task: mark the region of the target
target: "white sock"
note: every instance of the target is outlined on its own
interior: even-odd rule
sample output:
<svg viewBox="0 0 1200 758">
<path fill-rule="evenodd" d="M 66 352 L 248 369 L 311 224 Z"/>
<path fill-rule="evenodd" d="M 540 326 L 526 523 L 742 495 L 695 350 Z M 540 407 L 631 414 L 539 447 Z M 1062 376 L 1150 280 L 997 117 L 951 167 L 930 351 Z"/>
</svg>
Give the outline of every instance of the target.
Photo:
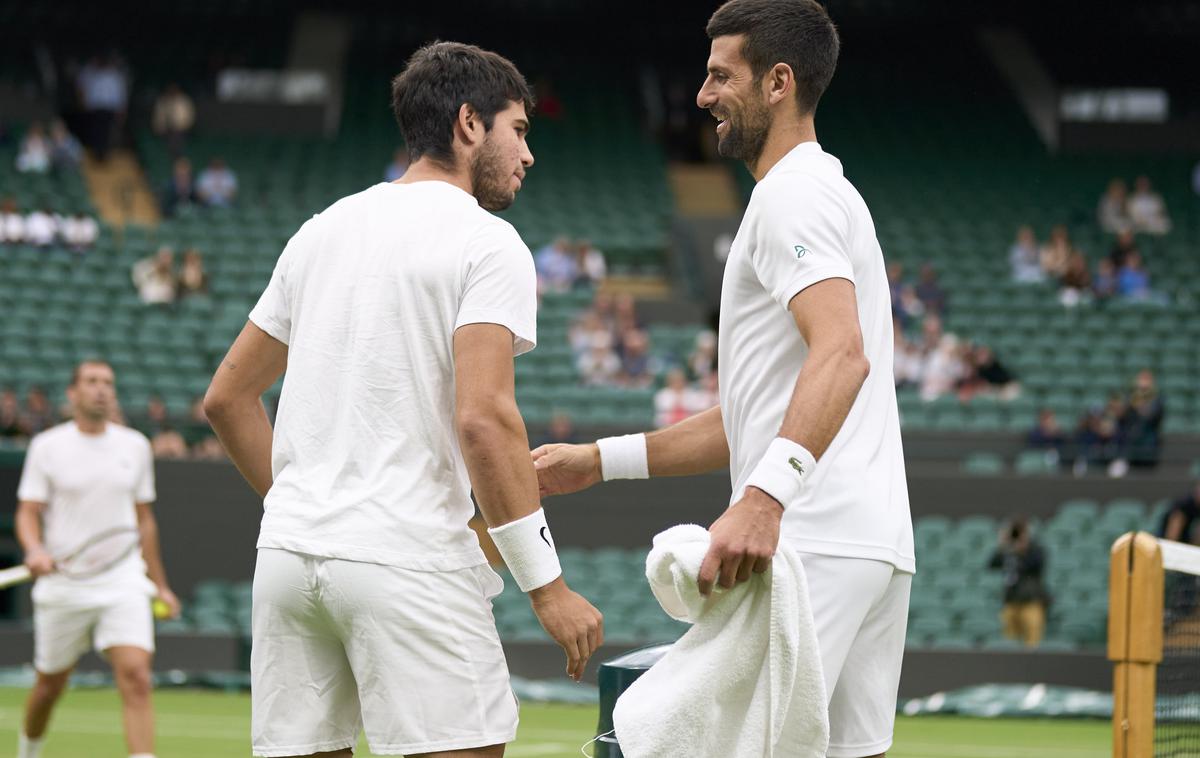
<svg viewBox="0 0 1200 758">
<path fill-rule="evenodd" d="M 18 747 L 17 758 L 39 758 L 44 742 L 44 738 L 33 739 L 29 738 L 22 731 L 18 731 Z"/>
<path fill-rule="evenodd" d="M 148 753 L 140 753 L 136 754 L 130 754 L 129 758 L 155 758 L 154 754 Z"/>
</svg>

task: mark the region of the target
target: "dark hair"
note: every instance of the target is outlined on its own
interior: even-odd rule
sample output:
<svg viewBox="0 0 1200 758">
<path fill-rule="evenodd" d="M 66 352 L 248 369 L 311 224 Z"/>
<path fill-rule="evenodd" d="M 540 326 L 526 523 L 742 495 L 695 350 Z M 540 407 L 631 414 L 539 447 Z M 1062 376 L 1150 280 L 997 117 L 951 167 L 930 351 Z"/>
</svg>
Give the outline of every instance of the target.
<svg viewBox="0 0 1200 758">
<path fill-rule="evenodd" d="M 454 159 L 452 147 L 454 125 L 462 104 L 468 104 L 479 114 L 486 131 L 492 128 L 495 114 L 508 107 L 511 102 L 523 102 L 527 112 L 533 111 L 534 99 L 528 84 L 512 62 L 500 55 L 471 45 L 451 42 L 433 42 L 417 50 L 408 60 L 404 69 L 392 82 L 392 109 L 413 162 L 426 155 L 440 163 L 453 165 Z"/>
<path fill-rule="evenodd" d="M 796 97 L 802 113 L 813 113 L 833 77 L 841 44 L 837 29 L 824 7 L 815 0 L 729 0 L 717 9 L 705 28 L 710 40 L 723 36 L 746 35 L 741 53 L 750 65 L 756 80 L 777 63 L 784 63 L 792 69 L 796 83 Z"/>
<path fill-rule="evenodd" d="M 83 359 L 73 369 L 71 381 L 69 386 L 76 386 L 82 377 L 82 371 L 85 366 L 99 365 L 108 367 L 112 371 L 112 365 L 102 358 L 96 357 Z"/>
</svg>

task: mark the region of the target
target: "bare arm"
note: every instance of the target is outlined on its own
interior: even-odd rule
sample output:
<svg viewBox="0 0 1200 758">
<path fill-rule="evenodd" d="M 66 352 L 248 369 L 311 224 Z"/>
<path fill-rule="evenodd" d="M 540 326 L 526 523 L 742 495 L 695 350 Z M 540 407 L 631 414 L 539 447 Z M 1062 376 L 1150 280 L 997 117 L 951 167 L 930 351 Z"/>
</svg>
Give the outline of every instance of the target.
<svg viewBox="0 0 1200 758">
<path fill-rule="evenodd" d="M 174 618 L 179 616 L 181 609 L 180 601 L 170 588 L 161 556 L 159 535 L 156 518 L 151 503 L 136 503 L 136 512 L 143 559 L 147 568 L 147 575 L 155 586 L 158 598 L 168 605 L 170 617 Z"/>
<path fill-rule="evenodd" d="M 24 553 L 24 561 L 35 577 L 52 572 L 54 565 L 52 559 L 45 550 L 43 542 L 42 515 L 46 503 L 24 500 L 19 502 L 14 521 L 15 533 Z"/>
<path fill-rule="evenodd" d="M 854 288 L 847 279 L 834 278 L 821 281 L 803 290 L 790 300 L 788 309 L 810 351 L 799 374 L 779 434 L 804 446 L 818 459 L 824 454 L 844 422 L 870 369 L 863 347 Z M 761 489 L 752 486 L 709 528 L 713 539 L 699 574 L 698 584 L 702 594 L 709 594 L 715 581 L 727 589 L 767 569 L 777 547 L 783 510 L 780 503 Z"/>
<path fill-rule="evenodd" d="M 537 478 L 528 452 L 528 436 L 514 396 L 513 335 L 506 327 L 488 323 L 475 323 L 462 326 L 454 333 L 456 424 L 460 445 L 476 499 L 486 522 L 493 528 L 535 513 L 540 507 Z M 579 681 L 592 653 L 603 641 L 601 614 L 584 599 L 569 589 L 561 576 L 529 593 L 530 602 L 543 627 L 567 654 L 567 674 Z"/>
<path fill-rule="evenodd" d="M 287 345 L 275 339 L 251 322 L 247 323 L 225 357 L 213 378 L 204 399 L 204 410 L 215 432 L 232 460 L 249 484 L 261 497 L 265 497 L 273 481 L 271 465 L 272 429 L 261 396 L 285 371 L 287 360 Z"/>
<path fill-rule="evenodd" d="M 660 430 L 646 434 L 649 471 L 651 476 L 684 476 L 728 469 L 729 462 L 729 449 L 719 405 Z"/>
</svg>

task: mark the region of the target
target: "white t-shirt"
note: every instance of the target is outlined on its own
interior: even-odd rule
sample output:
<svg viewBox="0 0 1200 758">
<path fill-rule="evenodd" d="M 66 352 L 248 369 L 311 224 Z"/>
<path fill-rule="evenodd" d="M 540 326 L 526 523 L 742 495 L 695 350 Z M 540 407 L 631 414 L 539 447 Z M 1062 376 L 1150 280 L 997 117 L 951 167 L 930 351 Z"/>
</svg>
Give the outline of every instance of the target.
<svg viewBox="0 0 1200 758">
<path fill-rule="evenodd" d="M 481 564 L 486 560 L 468 523 L 473 513 L 468 475 L 456 436 L 453 334 L 458 327 L 472 323 L 497 323 L 512 331 L 514 356 L 532 349 L 536 340 L 536 278 L 531 254 L 511 225 L 481 209 L 473 196 L 445 182 L 432 181 L 409 184 L 380 184 L 343 199 L 306 223 L 287 245 L 250 320 L 290 349 L 274 431 L 272 465 L 274 480 L 266 499 L 259 546 L 421 570 L 448 571 Z"/>
<path fill-rule="evenodd" d="M 893 340 L 890 292 L 882 255 L 870 214 L 860 195 L 843 176 L 841 164 L 812 141 L 796 146 L 757 183 L 726 264 L 723 282 L 718 350 L 719 382 L 723 421 L 730 448 L 734 503 L 741 497 L 746 481 L 780 428 L 808 349 L 787 307 L 792 297 L 813 284 L 831 278 L 845 278 L 855 285 L 860 325 L 871 370 L 845 422 L 808 480 L 799 500 L 786 504 L 781 533 L 798 551 L 887 561 L 906 573 L 915 570 L 911 520 L 893 375 Z"/>
<path fill-rule="evenodd" d="M 84 434 L 73 421 L 57 425 L 33 437 L 28 449 L 18 490 L 18 500 L 43 503 L 43 544 L 51 556 L 63 557 L 100 532 L 119 527 L 137 528 L 136 503 L 152 503 L 156 499 L 152 453 L 147 437 L 135 430 L 109 422 L 101 435 Z M 135 551 L 126 559 L 102 574 L 82 579 L 52 573 L 38 579 L 33 590 L 34 601 L 41 603 L 88 605 L 133 592 L 154 593 L 140 551 Z"/>
</svg>

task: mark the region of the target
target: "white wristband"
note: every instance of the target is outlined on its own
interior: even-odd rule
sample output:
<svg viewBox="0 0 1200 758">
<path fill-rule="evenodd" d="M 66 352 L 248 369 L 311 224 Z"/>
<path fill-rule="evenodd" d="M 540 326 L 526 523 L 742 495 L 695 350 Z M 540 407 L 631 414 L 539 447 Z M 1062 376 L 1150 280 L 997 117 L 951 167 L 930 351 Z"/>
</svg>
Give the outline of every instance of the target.
<svg viewBox="0 0 1200 758">
<path fill-rule="evenodd" d="M 635 434 L 598 439 L 596 443 L 600 452 L 602 477 L 604 481 L 616 479 L 644 479 L 649 477 L 647 451 L 645 434 Z"/>
<path fill-rule="evenodd" d="M 786 509 L 798 499 L 803 490 L 804 484 L 815 468 L 816 464 L 815 457 L 803 446 L 789 439 L 777 436 L 768 447 L 766 452 L 747 480 L 745 485 L 757 487 L 773 497 Z"/>
<path fill-rule="evenodd" d="M 532 514 L 487 530 L 522 592 L 529 592 L 552 582 L 561 575 L 561 566 L 550 533 L 543 509 L 539 509 Z"/>
</svg>

